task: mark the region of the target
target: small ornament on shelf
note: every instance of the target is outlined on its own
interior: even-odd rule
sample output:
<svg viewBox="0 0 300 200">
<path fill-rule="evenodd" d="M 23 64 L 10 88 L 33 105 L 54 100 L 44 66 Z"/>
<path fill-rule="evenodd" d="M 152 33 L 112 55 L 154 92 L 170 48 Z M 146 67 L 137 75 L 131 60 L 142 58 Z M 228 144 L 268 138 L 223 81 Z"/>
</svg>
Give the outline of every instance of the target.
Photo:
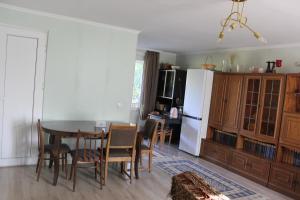
<svg viewBox="0 0 300 200">
<path fill-rule="evenodd" d="M 275 67 L 280 68 L 282 67 L 282 60 L 278 59 L 275 61 L 267 61 L 267 65 L 268 63 L 266 73 L 276 73 Z"/>
</svg>

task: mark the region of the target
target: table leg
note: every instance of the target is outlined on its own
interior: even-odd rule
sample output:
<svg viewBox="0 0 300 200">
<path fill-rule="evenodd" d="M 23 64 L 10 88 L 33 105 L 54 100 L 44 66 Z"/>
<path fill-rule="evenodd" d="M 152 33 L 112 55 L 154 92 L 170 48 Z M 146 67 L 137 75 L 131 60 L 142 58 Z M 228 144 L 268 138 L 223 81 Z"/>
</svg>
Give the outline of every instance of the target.
<svg viewBox="0 0 300 200">
<path fill-rule="evenodd" d="M 52 135 L 50 135 L 49 140 L 49 144 L 54 144 L 55 142 L 55 137 Z M 51 169 L 53 165 L 53 155 L 50 155 L 49 168 Z"/>
<path fill-rule="evenodd" d="M 51 169 L 53 165 L 53 157 L 54 156 L 50 155 L 49 165 L 49 169 Z"/>
<path fill-rule="evenodd" d="M 54 140 L 54 144 L 55 148 L 53 151 L 53 156 L 52 154 L 53 158 L 54 166 L 54 171 L 53 184 L 54 186 L 57 185 L 57 182 L 59 174 L 59 149 L 61 141 L 61 137 L 59 136 L 55 136 Z"/>
<path fill-rule="evenodd" d="M 59 157 L 55 155 L 54 157 L 53 155 L 54 163 L 54 171 L 53 184 L 54 186 L 58 184 L 57 183 L 59 172 Z"/>
</svg>

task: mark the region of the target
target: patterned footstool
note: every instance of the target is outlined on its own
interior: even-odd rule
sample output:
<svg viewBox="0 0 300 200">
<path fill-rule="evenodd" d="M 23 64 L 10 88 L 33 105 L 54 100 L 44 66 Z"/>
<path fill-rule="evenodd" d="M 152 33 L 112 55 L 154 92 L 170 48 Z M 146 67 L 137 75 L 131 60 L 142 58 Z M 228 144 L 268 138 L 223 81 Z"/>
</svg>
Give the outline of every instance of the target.
<svg viewBox="0 0 300 200">
<path fill-rule="evenodd" d="M 170 194 L 173 200 L 229 200 L 229 198 L 218 192 L 205 182 L 201 177 L 196 174 L 192 172 L 185 172 L 183 173 L 182 173 L 172 177 L 172 186 Z"/>
</svg>

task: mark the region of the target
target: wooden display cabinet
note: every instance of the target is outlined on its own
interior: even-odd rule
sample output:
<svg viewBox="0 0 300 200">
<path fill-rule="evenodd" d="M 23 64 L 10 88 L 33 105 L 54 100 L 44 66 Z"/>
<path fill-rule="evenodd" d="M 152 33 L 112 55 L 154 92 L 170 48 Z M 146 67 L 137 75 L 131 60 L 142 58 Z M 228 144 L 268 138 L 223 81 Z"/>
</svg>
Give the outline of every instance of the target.
<svg viewBox="0 0 300 200">
<path fill-rule="evenodd" d="M 270 174 L 270 176 L 268 186 L 269 187 L 276 190 L 288 195 L 296 199 L 300 199 L 300 174 L 299 169 L 291 167 L 290 166 L 278 163 L 273 163 L 271 167 Z"/>
<path fill-rule="evenodd" d="M 223 112 L 224 104 L 224 100 L 226 81 L 226 75 L 221 73 L 215 73 L 214 76 L 212 91 L 211 104 L 210 106 L 209 125 L 210 126 L 221 129 L 222 128 Z"/>
<path fill-rule="evenodd" d="M 300 150 L 300 74 L 291 74 L 287 76 L 286 90 L 285 95 L 284 111 L 282 124 L 281 129 L 280 143 L 288 145 L 292 145 L 298 147 Z"/>
<path fill-rule="evenodd" d="M 282 112 L 283 98 L 284 90 L 283 92 L 285 80 L 284 76 L 267 76 L 262 78 L 262 87 L 261 94 L 260 107 L 258 121 L 258 127 L 256 134 L 259 138 L 263 138 L 265 142 L 271 142 L 275 143 L 277 142 L 280 129 Z"/>
<path fill-rule="evenodd" d="M 244 84 L 243 99 L 241 123 L 240 129 L 240 133 L 247 135 L 245 136 L 250 136 L 255 134 L 257 124 L 258 116 L 259 106 L 261 87 L 261 76 L 247 75 L 244 79 Z"/>
<path fill-rule="evenodd" d="M 270 187 L 276 189 L 299 199 L 300 199 L 300 97 L 299 93 L 300 89 L 300 74 L 287 74 L 284 105 L 282 122 L 279 140 L 277 158 L 277 163 L 272 166 L 270 178 Z"/>
<path fill-rule="evenodd" d="M 300 148 L 300 116 L 299 114 L 291 113 L 284 113 L 283 116 L 283 120 L 281 128 L 281 132 L 280 143 L 285 144 L 292 145 L 297 147 Z"/>
<path fill-rule="evenodd" d="M 287 77 L 286 90 L 285 95 L 284 112 L 293 113 L 299 113 L 300 115 L 300 75 L 298 74 L 289 74 Z"/>
<path fill-rule="evenodd" d="M 237 133 L 239 128 L 240 103 L 241 95 L 243 87 L 243 76 L 240 74 L 234 74 L 230 75 L 227 75 L 226 78 L 227 79 L 226 86 L 226 91 L 225 93 L 223 114 L 222 129 L 224 131 L 230 132 Z"/>
<path fill-rule="evenodd" d="M 214 77 L 214 81 L 213 85 L 211 105 L 210 110 L 209 125 L 224 131 L 236 133 L 238 132 L 240 104 L 240 100 L 242 88 L 243 80 L 243 75 L 239 74 L 234 74 L 216 73 Z"/>
<path fill-rule="evenodd" d="M 283 99 L 283 91 L 285 80 L 284 75 L 269 75 L 255 76 L 251 75 L 245 77 L 245 82 L 243 103 L 242 110 L 242 118 L 241 122 L 240 133 L 246 136 L 253 137 L 260 140 L 271 143 L 276 143 L 278 138 L 280 128 Z"/>
<path fill-rule="evenodd" d="M 232 162 L 231 164 L 233 169 L 237 170 L 239 173 L 243 174 L 251 179 L 259 182 L 265 185 L 267 184 L 269 175 L 270 167 L 270 162 L 266 160 L 259 158 L 256 157 L 243 152 L 235 151 L 237 152 L 233 152 L 232 157 Z"/>
<path fill-rule="evenodd" d="M 201 152 L 200 156 L 205 159 L 215 163 L 242 175 L 264 185 L 288 195 L 296 199 L 300 199 L 300 74 L 244 74 L 216 73 L 214 81 L 207 138 L 202 140 Z M 235 143 L 228 142 L 228 137 L 234 138 Z"/>
</svg>

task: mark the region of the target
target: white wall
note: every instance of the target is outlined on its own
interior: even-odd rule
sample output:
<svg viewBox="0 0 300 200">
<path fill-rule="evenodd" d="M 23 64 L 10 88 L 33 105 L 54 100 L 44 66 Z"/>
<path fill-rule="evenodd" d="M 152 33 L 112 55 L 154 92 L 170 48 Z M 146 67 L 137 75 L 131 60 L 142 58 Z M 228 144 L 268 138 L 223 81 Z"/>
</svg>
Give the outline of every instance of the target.
<svg viewBox="0 0 300 200">
<path fill-rule="evenodd" d="M 222 66 L 222 60 L 226 60 L 227 63 L 230 63 L 230 57 L 234 56 L 234 66 L 239 63 L 242 72 L 249 72 L 249 67 L 254 66 L 260 66 L 266 68 L 266 61 L 274 61 L 277 59 L 283 59 L 283 67 L 277 72 L 290 73 L 300 72 L 300 67 L 296 67 L 296 63 L 300 64 L 300 47 L 272 47 L 274 48 L 258 49 L 240 49 L 224 51 L 205 53 L 186 55 L 177 55 L 177 65 L 190 67 L 191 68 L 200 68 L 201 64 L 205 63 L 205 59 L 209 56 L 213 59 L 209 59 L 209 62 L 217 65 L 217 69 L 221 70 Z M 233 69 L 236 70 L 236 68 Z"/>
<path fill-rule="evenodd" d="M 44 119 L 56 119 L 115 120 L 129 120 L 132 92 L 134 69 L 134 65 L 136 54 L 137 32 L 103 25 L 82 22 L 63 18 L 39 15 L 25 12 L 12 10 L 4 8 L 0 8 L 0 23 L 31 28 L 49 32 L 46 69 L 44 100 Z"/>
</svg>

